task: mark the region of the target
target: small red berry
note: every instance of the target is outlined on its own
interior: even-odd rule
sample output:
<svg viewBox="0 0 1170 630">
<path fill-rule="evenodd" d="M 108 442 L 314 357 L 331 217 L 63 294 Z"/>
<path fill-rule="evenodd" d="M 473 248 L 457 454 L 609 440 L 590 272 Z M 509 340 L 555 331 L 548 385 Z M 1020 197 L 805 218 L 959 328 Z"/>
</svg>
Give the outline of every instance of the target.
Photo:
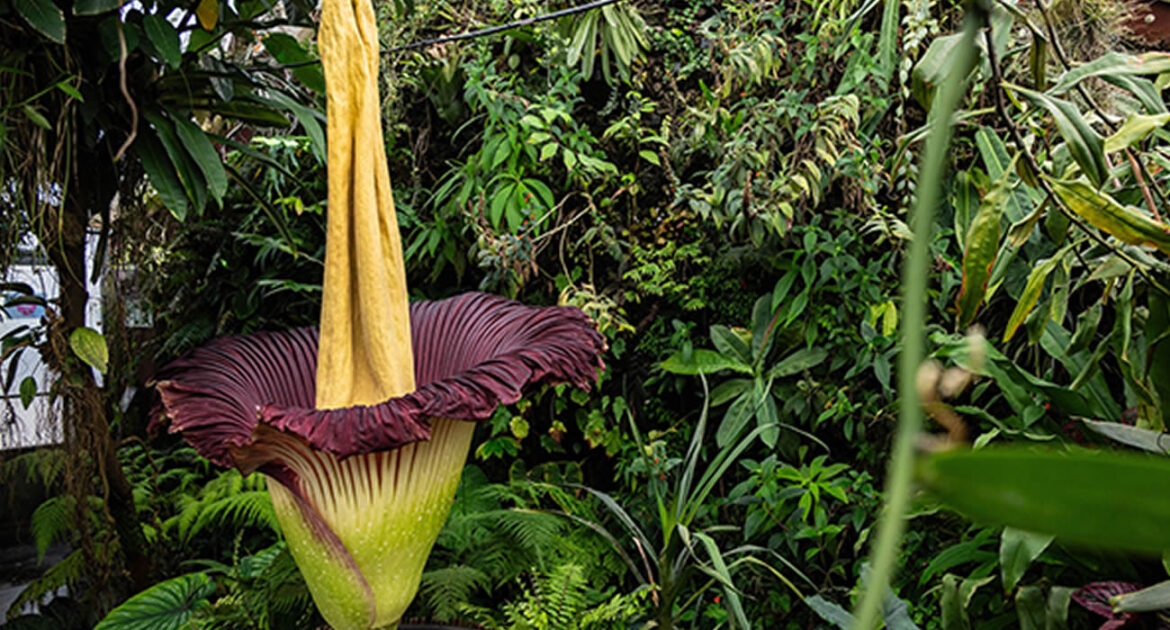
<svg viewBox="0 0 1170 630">
<path fill-rule="evenodd" d="M 716 603 L 720 603 L 721 601 L 721 597 L 719 596 L 715 596 L 713 601 Z"/>
</svg>

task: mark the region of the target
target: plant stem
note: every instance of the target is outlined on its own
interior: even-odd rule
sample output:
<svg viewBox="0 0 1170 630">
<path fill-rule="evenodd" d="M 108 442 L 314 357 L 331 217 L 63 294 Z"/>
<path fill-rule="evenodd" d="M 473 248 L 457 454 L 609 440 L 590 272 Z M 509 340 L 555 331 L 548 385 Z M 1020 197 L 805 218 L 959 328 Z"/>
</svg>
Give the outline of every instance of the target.
<svg viewBox="0 0 1170 630">
<path fill-rule="evenodd" d="M 942 181 L 948 164 L 947 152 L 952 134 L 953 113 L 965 90 L 966 80 L 975 59 L 975 36 L 986 16 L 974 5 L 967 14 L 951 72 L 937 90 L 930 113 L 930 134 L 926 144 L 917 192 L 918 196 L 912 212 L 911 225 L 914 235 L 903 271 L 902 346 L 899 361 L 900 420 L 888 469 L 885 490 L 886 502 L 871 555 L 872 571 L 857 611 L 854 628 L 865 630 L 877 627 L 878 612 L 894 570 L 900 544 L 905 528 L 905 513 L 909 504 L 915 439 L 922 423 L 922 411 L 915 385 L 917 371 L 922 358 L 927 283 L 935 209 L 939 201 Z"/>
</svg>

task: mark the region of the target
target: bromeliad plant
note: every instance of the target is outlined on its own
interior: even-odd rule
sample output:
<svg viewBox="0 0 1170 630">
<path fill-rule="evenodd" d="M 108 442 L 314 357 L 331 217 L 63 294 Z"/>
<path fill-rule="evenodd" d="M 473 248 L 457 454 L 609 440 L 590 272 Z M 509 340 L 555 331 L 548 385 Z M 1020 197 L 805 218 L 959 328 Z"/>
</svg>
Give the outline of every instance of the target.
<svg viewBox="0 0 1170 630">
<path fill-rule="evenodd" d="M 283 534 L 324 619 L 336 629 L 394 628 L 416 591 L 427 556 L 447 514 L 470 443 L 474 421 L 487 419 L 499 405 L 516 402 L 526 388 L 539 383 L 569 383 L 587 389 L 601 367 L 603 340 L 580 310 L 569 308 L 534 308 L 482 293 L 408 306 L 402 256 L 382 136 L 377 86 L 378 42 L 371 3 L 324 0 L 319 41 L 328 89 L 329 215 L 321 328 L 265 333 L 220 339 L 167 366 L 158 376 L 157 385 L 170 424 L 213 463 L 265 474 Z"/>
</svg>

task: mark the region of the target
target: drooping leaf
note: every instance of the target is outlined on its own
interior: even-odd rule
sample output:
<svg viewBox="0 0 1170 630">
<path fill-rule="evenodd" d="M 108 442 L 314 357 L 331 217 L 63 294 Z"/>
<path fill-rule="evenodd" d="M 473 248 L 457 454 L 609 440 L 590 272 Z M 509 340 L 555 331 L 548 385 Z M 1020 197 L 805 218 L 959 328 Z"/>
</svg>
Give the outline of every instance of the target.
<svg viewBox="0 0 1170 630">
<path fill-rule="evenodd" d="M 1061 260 L 1071 250 L 1071 246 L 1067 246 L 1050 258 L 1040 261 L 1030 273 L 1023 291 L 1010 317 L 1003 338 L 1004 342 L 1010 341 L 1021 324 L 1036 305 L 1047 278 Z"/>
<path fill-rule="evenodd" d="M 1170 119 L 1170 113 L 1152 115 L 1130 114 L 1120 128 L 1106 139 L 1104 145 L 1106 153 L 1111 153 L 1123 150 L 1144 139 L 1156 129 L 1163 127 Z"/>
<path fill-rule="evenodd" d="M 1104 141 L 1098 133 L 1091 127 L 1072 103 L 1043 93 L 1012 85 L 1012 90 L 1021 94 L 1034 103 L 1044 108 L 1052 117 L 1058 131 L 1067 144 L 1070 153 L 1083 172 L 1095 186 L 1100 187 L 1109 173 L 1109 167 L 1105 157 Z"/>
<path fill-rule="evenodd" d="M 83 16 L 97 15 L 103 13 L 113 11 L 119 8 L 121 0 L 76 0 L 73 7 L 73 11 L 74 15 Z"/>
<path fill-rule="evenodd" d="M 1150 52 L 1138 55 L 1131 55 L 1118 52 L 1110 52 L 1089 62 L 1080 65 L 1065 72 L 1048 92 L 1055 95 L 1064 93 L 1086 78 L 1097 76 L 1104 78 L 1132 75 L 1159 75 L 1170 71 L 1170 54 L 1159 52 Z"/>
<path fill-rule="evenodd" d="M 677 352 L 660 364 L 663 370 L 673 373 L 685 375 L 709 374 L 728 369 L 748 374 L 753 373 L 750 366 L 729 356 L 725 356 L 717 352 L 703 349 L 695 349 L 688 358 L 683 352 Z"/>
<path fill-rule="evenodd" d="M 1170 521 L 1170 503 L 1151 499 L 1170 493 L 1170 459 L 1115 453 L 1037 451 L 1015 448 L 986 448 L 976 451 L 955 451 L 930 455 L 919 463 L 918 476 L 925 488 L 968 517 L 979 522 L 1002 524 L 1030 531 L 1052 535 L 1064 541 L 1096 547 L 1108 547 L 1159 554 L 1170 547 L 1170 531 L 1164 524 Z"/>
<path fill-rule="evenodd" d="M 179 34 L 173 25 L 163 16 L 159 14 L 150 14 L 143 17 L 143 27 L 148 39 L 165 63 L 173 68 L 177 68 L 181 63 L 181 54 Z"/>
<path fill-rule="evenodd" d="M 720 353 L 749 365 L 752 361 L 752 354 L 746 343 L 726 326 L 720 325 L 711 325 L 709 335 L 714 346 Z"/>
<path fill-rule="evenodd" d="M 323 71 L 320 64 L 310 63 L 317 59 L 304 48 L 297 39 L 285 33 L 271 33 L 263 38 L 262 42 L 265 48 L 279 63 L 287 65 L 300 64 L 292 69 L 294 76 L 308 87 L 318 93 L 325 93 L 325 83 Z"/>
<path fill-rule="evenodd" d="M 180 116 L 173 116 L 173 120 L 176 134 L 201 171 L 208 186 L 208 190 L 217 203 L 222 205 L 222 199 L 227 189 L 227 176 L 218 154 L 203 130 L 189 120 Z"/>
<path fill-rule="evenodd" d="M 108 349 L 104 337 L 95 330 L 84 326 L 74 329 L 69 338 L 70 346 L 74 353 L 85 363 L 103 374 L 107 372 L 108 356 Z"/>
<path fill-rule="evenodd" d="M 52 0 L 13 0 L 13 5 L 17 13 L 31 26 L 37 31 L 55 43 L 64 44 L 66 36 L 66 26 L 63 13 Z"/>
<path fill-rule="evenodd" d="M 1081 421 L 1089 428 L 1098 433 L 1123 444 L 1150 452 L 1166 455 L 1170 455 L 1170 433 L 1145 429 L 1121 423 L 1092 420 L 1087 418 L 1082 418 Z"/>
<path fill-rule="evenodd" d="M 96 625 L 95 630 L 179 630 L 186 627 L 194 612 L 208 604 L 208 598 L 215 592 L 215 583 L 204 573 L 194 573 L 176 577 L 159 583 L 135 595 L 113 610 Z"/>
<path fill-rule="evenodd" d="M 1072 211 L 1093 225 L 1127 244 L 1153 247 L 1170 256 L 1170 226 L 1157 222 L 1136 210 L 1123 206 L 1106 193 L 1098 191 L 1084 182 L 1052 179 L 1050 183 L 1057 194 L 1068 206 Z"/>
<path fill-rule="evenodd" d="M 1052 536 L 1035 534 L 1007 526 L 1001 535 L 1000 554 L 1000 561 L 1004 590 L 1008 592 L 1012 591 L 1029 566 L 1048 546 L 1053 540 Z"/>
<path fill-rule="evenodd" d="M 828 357 L 828 353 L 822 348 L 816 347 L 809 349 L 805 348 L 792 353 L 771 367 L 767 373 L 767 379 L 781 378 L 793 375 L 816 366 L 822 362 Z"/>
<path fill-rule="evenodd" d="M 962 264 L 962 284 L 956 304 L 959 327 L 964 328 L 972 322 L 984 297 L 998 250 L 1001 233 L 1001 219 L 1006 204 L 1012 193 L 1008 180 L 1011 175 L 1011 169 L 1005 169 L 993 186 L 985 195 L 966 235 L 966 248 Z"/>
</svg>

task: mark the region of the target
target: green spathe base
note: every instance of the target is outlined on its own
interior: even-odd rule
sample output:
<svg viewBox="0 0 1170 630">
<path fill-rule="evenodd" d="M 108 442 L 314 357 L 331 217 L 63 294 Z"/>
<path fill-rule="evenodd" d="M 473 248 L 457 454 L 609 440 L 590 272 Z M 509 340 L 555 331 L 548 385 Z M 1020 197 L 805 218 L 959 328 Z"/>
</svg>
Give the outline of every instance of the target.
<svg viewBox="0 0 1170 630">
<path fill-rule="evenodd" d="M 334 455 L 291 444 L 280 445 L 282 459 L 296 474 L 300 500 L 280 483 L 269 482 L 273 503 L 290 550 L 323 617 L 336 630 L 394 628 L 416 594 L 427 557 L 447 517 L 471 441 L 475 423 L 437 418 L 432 424 L 431 440 L 414 443 L 392 451 L 355 456 L 340 462 Z"/>
</svg>

